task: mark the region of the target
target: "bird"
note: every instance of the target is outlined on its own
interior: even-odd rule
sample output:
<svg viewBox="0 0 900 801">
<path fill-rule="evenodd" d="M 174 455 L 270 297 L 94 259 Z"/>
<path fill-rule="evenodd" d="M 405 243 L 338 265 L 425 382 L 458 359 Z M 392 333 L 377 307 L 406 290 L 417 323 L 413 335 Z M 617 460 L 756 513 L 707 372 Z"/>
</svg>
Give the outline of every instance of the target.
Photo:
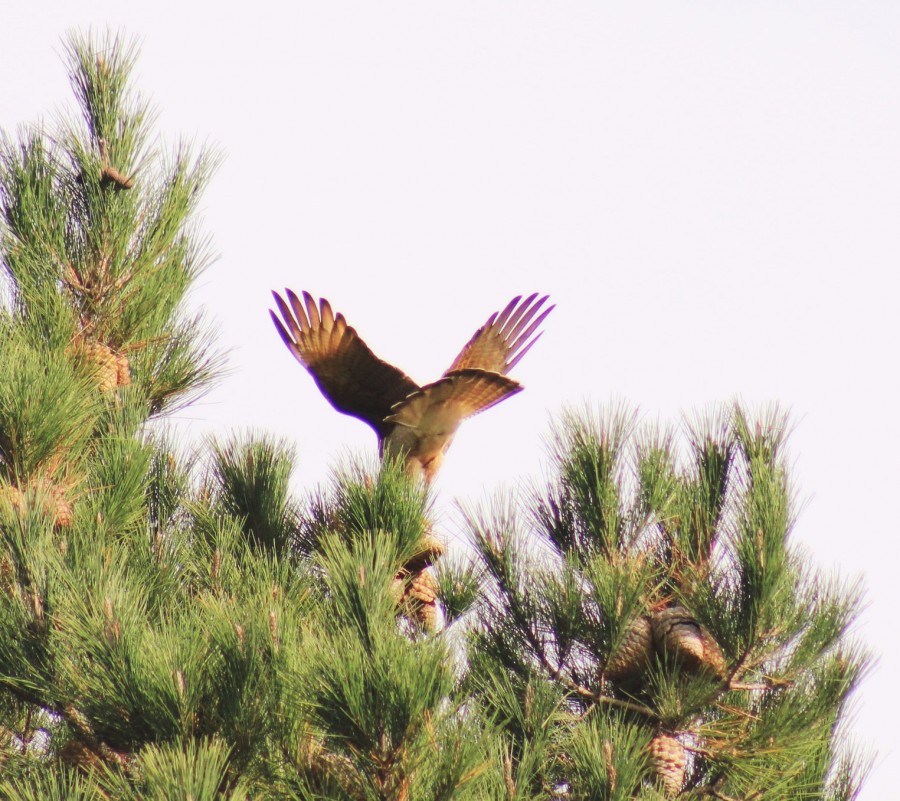
<svg viewBox="0 0 900 801">
<path fill-rule="evenodd" d="M 296 360 L 307 369 L 321 392 L 337 411 L 358 418 L 370 426 L 378 437 L 380 457 L 404 460 L 408 474 L 431 484 L 462 421 L 522 391 L 522 384 L 506 376 L 543 334 L 537 330 L 555 306 L 545 306 L 549 296 L 516 296 L 500 311 L 493 313 L 473 335 L 440 378 L 421 387 L 403 371 L 377 357 L 340 313 L 335 313 L 326 298 L 316 299 L 304 290 L 301 298 L 288 288 L 284 298 L 272 291 L 277 311 L 268 309 L 279 335 Z"/>
</svg>

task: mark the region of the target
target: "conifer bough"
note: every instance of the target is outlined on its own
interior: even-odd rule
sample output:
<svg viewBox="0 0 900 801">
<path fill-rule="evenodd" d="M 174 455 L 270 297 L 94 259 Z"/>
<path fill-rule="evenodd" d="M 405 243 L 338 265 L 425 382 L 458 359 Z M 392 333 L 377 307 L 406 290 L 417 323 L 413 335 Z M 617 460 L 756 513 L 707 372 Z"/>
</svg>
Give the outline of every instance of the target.
<svg viewBox="0 0 900 801">
<path fill-rule="evenodd" d="M 156 153 L 148 108 L 128 87 L 134 51 L 108 36 L 69 39 L 68 55 L 81 118 L 50 132 L 36 127 L 0 145 L 0 253 L 8 301 L 0 316 L 0 801 L 169 801 L 596 801 L 853 799 L 864 772 L 857 754 L 842 746 L 847 703 L 867 660 L 847 632 L 857 610 L 857 591 L 818 574 L 790 540 L 794 500 L 784 453 L 786 420 L 776 411 L 753 418 L 739 405 L 677 430 L 648 430 L 625 408 L 567 414 L 551 436 L 552 475 L 533 489 L 466 516 L 478 552 L 471 563 L 445 552 L 423 483 L 409 480 L 403 460 L 386 458 L 375 475 L 355 466 L 337 471 L 329 487 L 305 501 L 290 493 L 294 449 L 268 436 L 233 437 L 188 458 L 151 420 L 197 394 L 215 373 L 207 337 L 184 312 L 184 294 L 206 259 L 190 218 L 212 160 Z M 473 337 L 449 372 L 494 371 L 500 389 L 549 311 L 536 296 L 512 302 Z M 315 330 L 324 349 L 353 337 L 326 304 L 288 296 L 280 324 L 298 350 Z M 397 379 L 408 391 L 386 399 L 370 422 L 376 430 L 409 422 L 398 402 L 417 409 L 426 390 Z"/>
<path fill-rule="evenodd" d="M 687 798 L 746 799 L 854 798 L 865 771 L 860 756 L 845 746 L 841 722 L 849 696 L 866 664 L 866 656 L 845 633 L 858 610 L 858 591 L 816 575 L 790 542 L 793 496 L 783 452 L 787 428 L 785 416 L 773 408 L 754 419 L 737 404 L 715 416 L 684 425 L 684 448 L 672 431 L 638 426 L 635 414 L 623 408 L 569 413 L 555 430 L 551 446 L 556 475 L 523 500 L 467 512 L 468 525 L 488 577 L 482 616 L 473 622 L 469 655 L 475 692 L 506 743 L 504 774 L 509 787 L 540 787 L 553 798 Z"/>
</svg>

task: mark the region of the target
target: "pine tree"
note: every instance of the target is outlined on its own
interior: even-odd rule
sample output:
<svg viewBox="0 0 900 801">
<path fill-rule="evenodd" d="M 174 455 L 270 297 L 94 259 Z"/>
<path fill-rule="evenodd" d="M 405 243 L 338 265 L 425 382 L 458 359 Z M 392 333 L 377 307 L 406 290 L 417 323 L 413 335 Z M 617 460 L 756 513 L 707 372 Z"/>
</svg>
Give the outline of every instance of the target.
<svg viewBox="0 0 900 801">
<path fill-rule="evenodd" d="M 753 420 L 740 405 L 683 427 L 685 444 L 672 432 L 640 428 L 633 413 L 619 406 L 600 414 L 570 412 L 553 434 L 555 477 L 523 501 L 468 515 L 469 525 L 489 576 L 484 615 L 472 632 L 472 687 L 483 709 L 502 734 L 501 760 L 507 787 L 496 798 L 634 799 L 690 798 L 783 800 L 854 798 L 864 771 L 854 752 L 840 748 L 842 712 L 867 660 L 845 634 L 858 608 L 858 588 L 846 589 L 811 570 L 807 556 L 790 544 L 795 502 L 784 454 L 788 420 L 774 408 Z"/>
<path fill-rule="evenodd" d="M 173 157 L 157 149 L 149 106 L 129 89 L 135 51 L 116 37 L 70 37 L 67 50 L 71 79 L 82 118 L 49 130 L 35 126 L 0 146 L 2 253 L 8 300 L 0 315 L 0 569 L 0 799 L 41 799 L 427 799 L 476 798 L 485 745 L 478 721 L 466 715 L 448 640 L 427 634 L 437 626 L 436 584 L 430 567 L 444 550 L 428 523 L 427 499 L 396 464 L 376 473 L 350 467 L 303 509 L 289 496 L 292 450 L 268 437 L 231 436 L 186 457 L 161 424 L 167 412 L 192 399 L 214 378 L 219 364 L 203 326 L 185 314 L 185 293 L 209 256 L 192 214 L 216 159 L 181 144 Z"/>
<path fill-rule="evenodd" d="M 193 213 L 217 160 L 182 143 L 169 155 L 156 142 L 151 108 L 130 88 L 136 50 L 116 36 L 70 36 L 68 64 L 80 118 L 28 128 L 0 143 L 0 252 L 6 295 L 0 318 L 0 799 L 115 799 L 422 801 L 683 798 L 743 799 L 852 799 L 862 773 L 854 754 L 838 747 L 845 704 L 866 662 L 846 633 L 856 611 L 857 594 L 816 574 L 789 541 L 795 506 L 784 455 L 786 420 L 775 412 L 752 421 L 741 407 L 686 429 L 687 440 L 638 428 L 630 412 L 570 414 L 554 433 L 553 474 L 547 485 L 466 516 L 479 558 L 467 561 L 445 551 L 426 489 L 410 480 L 400 464 L 344 465 L 310 498 L 295 499 L 289 482 L 296 454 L 288 444 L 260 434 L 227 435 L 187 453 L 166 428 L 166 415 L 209 387 L 222 363 L 201 320 L 187 313 L 186 292 L 211 255 Z"/>
<path fill-rule="evenodd" d="M 203 240 L 193 231 L 192 212 L 215 161 L 182 145 L 173 158 L 155 149 L 149 105 L 128 89 L 135 50 L 109 35 L 101 40 L 71 36 L 67 48 L 71 80 L 81 117 L 60 122 L 53 130 L 34 125 L 0 144 L 0 210 L 2 214 L 2 256 L 8 299 L 0 318 L 0 564 L 2 571 L 0 657 L 5 798 L 95 797 L 94 783 L 80 779 L 77 770 L 128 765 L 132 753 L 143 744 L 161 743 L 190 727 L 190 696 L 202 687 L 184 688 L 183 670 L 201 644 L 198 635 L 182 627 L 186 562 L 178 561 L 177 538 L 165 535 L 163 492 L 177 480 L 149 421 L 197 395 L 214 376 L 218 361 L 199 320 L 186 316 L 184 293 L 209 259 Z M 223 747 L 212 742 L 208 759 L 223 762 Z"/>
</svg>

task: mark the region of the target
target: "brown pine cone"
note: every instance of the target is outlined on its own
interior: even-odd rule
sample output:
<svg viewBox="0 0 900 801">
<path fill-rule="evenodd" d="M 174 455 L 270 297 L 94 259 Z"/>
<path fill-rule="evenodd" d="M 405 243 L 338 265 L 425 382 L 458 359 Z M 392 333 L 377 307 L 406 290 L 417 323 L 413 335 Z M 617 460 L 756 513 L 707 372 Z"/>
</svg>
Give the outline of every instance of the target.
<svg viewBox="0 0 900 801">
<path fill-rule="evenodd" d="M 97 377 L 98 387 L 102 393 L 115 389 L 118 384 L 119 369 L 116 356 L 108 346 L 102 343 L 88 340 L 80 340 L 75 342 L 71 350 L 80 360 L 89 365 Z"/>
<path fill-rule="evenodd" d="M 74 512 L 72 504 L 67 498 L 66 489 L 62 486 L 39 478 L 39 483 L 45 494 L 43 505 L 44 512 L 53 517 L 55 527 L 60 528 L 66 527 L 72 524 L 74 517 Z M 8 485 L 0 488 L 0 503 L 6 501 L 15 510 L 21 513 L 26 509 L 27 497 L 25 490 L 13 485 Z"/>
<path fill-rule="evenodd" d="M 0 504 L 8 503 L 15 511 L 20 511 L 23 507 L 25 500 L 24 495 L 20 489 L 13 485 L 0 486 Z"/>
<path fill-rule="evenodd" d="M 406 613 L 409 618 L 421 624 L 427 629 L 432 631 L 436 628 L 438 619 L 437 600 L 438 582 L 430 572 L 422 571 L 411 576 L 406 570 L 401 570 L 393 580 L 390 589 L 390 594 L 398 605 L 407 604 Z"/>
<path fill-rule="evenodd" d="M 309 776 L 320 781 L 335 780 L 347 794 L 350 799 L 363 798 L 363 793 L 361 776 L 351 760 L 344 755 L 327 750 L 323 742 L 310 737 L 301 755 L 301 763 Z"/>
<path fill-rule="evenodd" d="M 690 669 L 709 671 L 718 676 L 725 675 L 725 660 L 722 651 L 710 633 L 698 623 L 688 610 L 681 606 L 673 606 L 660 611 L 652 618 L 653 632 L 657 647 L 661 654 L 672 656 Z"/>
<path fill-rule="evenodd" d="M 428 632 L 433 632 L 437 629 L 438 619 L 438 609 L 435 601 L 430 603 L 423 603 L 416 612 L 417 619 Z"/>
<path fill-rule="evenodd" d="M 439 588 L 437 581 L 430 572 L 421 572 L 417 575 L 414 575 L 410 583 L 407 595 L 411 598 L 425 604 L 430 604 L 435 602 L 437 597 L 437 591 Z"/>
<path fill-rule="evenodd" d="M 389 590 L 392 599 L 399 605 L 403 600 L 406 593 L 406 580 L 407 574 L 402 570 L 392 581 Z"/>
<path fill-rule="evenodd" d="M 417 573 L 432 565 L 445 553 L 446 549 L 443 543 L 436 537 L 428 533 L 423 536 L 419 544 L 418 552 L 403 566 L 410 573 Z"/>
<path fill-rule="evenodd" d="M 128 357 L 123 354 L 118 354 L 116 357 L 117 373 L 117 386 L 125 386 L 130 385 L 131 381 L 130 364 Z"/>
<path fill-rule="evenodd" d="M 615 681 L 620 681 L 640 675 L 647 666 L 652 655 L 654 646 L 653 629 L 650 619 L 646 616 L 640 616 L 632 621 L 628 626 L 617 650 L 611 655 L 606 664 L 604 671 L 606 677 Z"/>
<path fill-rule="evenodd" d="M 59 485 L 51 485 L 51 494 L 53 505 L 52 509 L 54 516 L 54 520 L 55 526 L 59 528 L 70 526 L 74 519 L 74 512 L 72 504 L 67 498 L 65 489 Z"/>
<path fill-rule="evenodd" d="M 102 768 L 103 762 L 99 755 L 94 751 L 90 749 L 82 742 L 78 740 L 71 740 L 60 749 L 59 754 L 59 759 L 64 763 L 86 773 L 90 773 L 95 770 Z"/>
<path fill-rule="evenodd" d="M 675 736 L 660 732 L 651 741 L 649 745 L 650 758 L 654 772 L 662 784 L 666 794 L 670 798 L 678 795 L 681 791 L 684 784 L 686 765 L 686 752 L 683 746 Z"/>
</svg>

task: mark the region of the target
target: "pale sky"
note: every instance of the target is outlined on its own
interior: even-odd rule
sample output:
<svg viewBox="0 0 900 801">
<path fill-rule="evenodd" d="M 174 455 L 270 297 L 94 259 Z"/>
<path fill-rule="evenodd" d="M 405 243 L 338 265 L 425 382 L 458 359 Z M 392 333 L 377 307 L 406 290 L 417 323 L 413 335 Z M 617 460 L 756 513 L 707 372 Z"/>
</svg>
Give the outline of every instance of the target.
<svg viewBox="0 0 900 801">
<path fill-rule="evenodd" d="M 475 329 L 514 294 L 546 291 L 557 305 L 541 340 L 513 372 L 527 390 L 463 426 L 436 481 L 443 525 L 458 530 L 453 498 L 475 501 L 540 470 L 549 419 L 567 404 L 623 398 L 640 406 L 646 420 L 667 419 L 740 395 L 750 403 L 776 400 L 793 411 L 796 430 L 790 445 L 800 496 L 806 500 L 795 534 L 822 568 L 866 580 L 868 605 L 857 630 L 881 660 L 857 697 L 853 737 L 880 753 L 862 801 L 895 798 L 900 755 L 900 642 L 897 603 L 900 522 L 891 510 L 900 495 L 897 371 L 900 216 L 900 4 L 893 2 L 492 2 L 256 2 L 247 7 L 211 2 L 56 0 L 8 4 L 0 24 L 0 127 L 7 131 L 72 103 L 61 59 L 60 37 L 70 28 L 118 28 L 142 41 L 136 85 L 158 105 L 160 131 L 173 145 L 180 134 L 219 147 L 226 157 L 203 202 L 203 227 L 220 256 L 192 297 L 218 323 L 233 374 L 202 402 L 178 417 L 187 438 L 245 428 L 275 432 L 297 444 L 301 490 L 325 481 L 339 453 L 374 453 L 375 438 L 363 423 L 335 414 L 279 341 L 268 317 L 269 289 L 288 286 L 328 297 L 378 354 L 423 382 L 437 378 Z"/>
</svg>

